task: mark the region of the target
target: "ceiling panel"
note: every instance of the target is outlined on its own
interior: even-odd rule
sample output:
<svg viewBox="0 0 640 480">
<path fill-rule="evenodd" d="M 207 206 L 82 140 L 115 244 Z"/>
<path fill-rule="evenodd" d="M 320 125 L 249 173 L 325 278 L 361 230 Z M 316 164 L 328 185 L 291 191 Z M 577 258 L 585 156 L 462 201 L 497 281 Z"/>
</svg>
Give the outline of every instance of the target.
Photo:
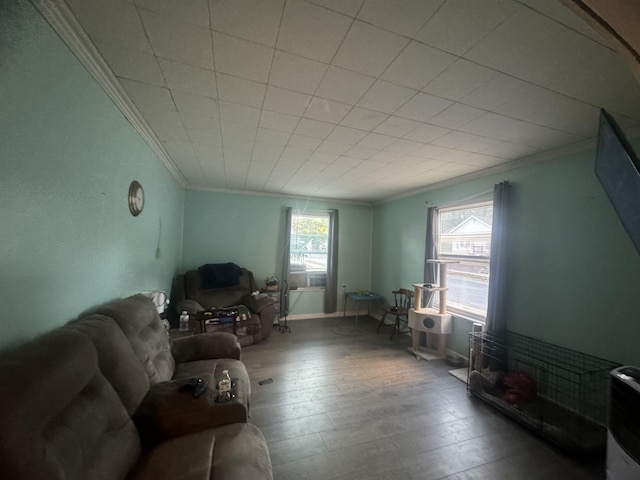
<svg viewBox="0 0 640 480">
<path fill-rule="evenodd" d="M 365 0 L 95 0 L 91 2 L 68 0 L 68 5 L 125 92 L 191 188 L 229 189 L 373 202 L 470 173 L 482 174 L 498 165 L 595 138 L 599 108 L 607 108 L 625 128 L 640 124 L 640 88 L 623 59 L 581 20 L 555 0 Z"/>
</svg>

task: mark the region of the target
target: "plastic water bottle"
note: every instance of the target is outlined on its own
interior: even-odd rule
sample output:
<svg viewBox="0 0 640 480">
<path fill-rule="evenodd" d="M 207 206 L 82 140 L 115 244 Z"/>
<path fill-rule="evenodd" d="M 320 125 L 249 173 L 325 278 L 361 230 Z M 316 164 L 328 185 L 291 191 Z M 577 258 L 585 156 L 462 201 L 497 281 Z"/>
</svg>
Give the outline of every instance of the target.
<svg viewBox="0 0 640 480">
<path fill-rule="evenodd" d="M 228 370 L 223 370 L 222 374 L 222 378 L 218 384 L 218 390 L 220 397 L 225 398 L 231 398 L 231 381 Z"/>
<path fill-rule="evenodd" d="M 182 311 L 179 321 L 179 330 L 182 331 L 188 331 L 189 329 L 189 316 L 187 312 L 188 311 Z"/>
</svg>

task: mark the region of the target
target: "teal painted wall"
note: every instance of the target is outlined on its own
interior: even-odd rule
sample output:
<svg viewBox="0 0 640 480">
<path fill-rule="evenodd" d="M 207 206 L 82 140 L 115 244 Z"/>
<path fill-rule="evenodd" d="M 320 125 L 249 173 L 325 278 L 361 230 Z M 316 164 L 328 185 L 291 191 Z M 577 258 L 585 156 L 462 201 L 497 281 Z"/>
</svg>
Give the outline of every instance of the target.
<svg viewBox="0 0 640 480">
<path fill-rule="evenodd" d="M 509 180 L 512 184 L 511 238 L 508 249 L 509 289 L 507 293 L 509 330 L 527 335 L 622 363 L 640 364 L 640 349 L 636 346 L 640 335 L 640 302 L 636 301 L 640 279 L 640 259 L 594 174 L 595 151 L 591 150 L 519 168 L 500 174 L 387 202 L 374 208 L 373 223 L 373 256 L 372 285 L 375 290 L 384 291 L 421 281 L 424 252 L 426 205 L 445 205 L 486 191 L 500 181 Z M 470 322 L 456 318 L 447 346 L 466 355 Z M 399 243 L 402 247 L 399 252 L 393 248 Z"/>
<path fill-rule="evenodd" d="M 233 262 L 252 270 L 259 285 L 263 286 L 265 277 L 275 274 L 280 279 L 283 254 L 285 209 L 289 206 L 301 211 L 339 209 L 339 254 L 338 285 L 344 284 L 354 290 L 370 288 L 371 234 L 371 207 L 348 203 L 339 203 L 274 196 L 247 195 L 217 192 L 187 191 L 185 202 L 183 264 L 183 270 L 196 268 L 205 263 L 216 263 Z M 290 315 L 322 314 L 323 310 L 323 293 L 316 291 L 295 291 L 291 293 Z M 343 306 L 341 294 L 339 295 L 339 312 Z"/>
<path fill-rule="evenodd" d="M 0 2 L 0 160 L 2 168 L 0 179 L 0 207 L 2 222 L 0 249 L 0 302 L 2 309 L 0 320 L 0 347 L 20 342 L 68 321 L 89 307 L 113 298 L 153 289 L 169 290 L 172 278 L 180 263 L 184 191 L 177 183 L 92 78 L 29 2 Z M 146 205 L 142 214 L 135 219 L 128 213 L 127 196 L 129 184 L 134 179 L 140 181 L 146 192 Z M 154 256 L 159 242 L 161 258 Z"/>
</svg>

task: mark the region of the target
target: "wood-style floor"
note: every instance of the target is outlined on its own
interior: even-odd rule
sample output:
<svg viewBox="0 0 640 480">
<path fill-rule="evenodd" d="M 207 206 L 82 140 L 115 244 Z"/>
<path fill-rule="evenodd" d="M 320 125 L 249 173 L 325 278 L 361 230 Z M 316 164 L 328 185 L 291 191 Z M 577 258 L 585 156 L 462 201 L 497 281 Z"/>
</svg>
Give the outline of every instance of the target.
<svg viewBox="0 0 640 480">
<path fill-rule="evenodd" d="M 448 374 L 449 366 L 443 361 L 420 361 L 408 353 L 411 338 L 401 334 L 389 340 L 389 329 L 376 333 L 377 320 L 362 315 L 357 326 L 353 318 L 302 320 L 290 322 L 292 333 L 280 333 L 275 327 L 270 339 L 243 349 L 243 358 L 252 380 L 251 421 L 261 429 L 268 443 L 276 480 L 354 479 L 491 480 L 511 479 L 518 480 L 540 479 L 585 480 L 605 479 L 603 462 L 599 460 L 585 464 L 568 457 L 532 433 L 468 394 L 464 383 Z M 257 382 L 269 378 L 274 382 L 262 385 Z"/>
</svg>

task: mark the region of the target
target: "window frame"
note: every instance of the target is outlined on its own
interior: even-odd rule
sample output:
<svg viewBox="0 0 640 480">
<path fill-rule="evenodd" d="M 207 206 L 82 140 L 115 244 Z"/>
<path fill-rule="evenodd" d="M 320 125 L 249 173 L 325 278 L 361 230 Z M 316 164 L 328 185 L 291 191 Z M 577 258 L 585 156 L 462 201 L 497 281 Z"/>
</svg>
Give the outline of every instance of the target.
<svg viewBox="0 0 640 480">
<path fill-rule="evenodd" d="M 293 262 L 292 256 L 294 255 L 294 250 L 299 250 L 293 248 L 293 235 L 301 235 L 294 232 L 294 225 L 297 217 L 318 218 L 326 219 L 327 223 L 327 232 L 324 236 L 326 247 L 322 253 L 316 252 L 313 254 L 324 254 L 325 258 L 324 269 L 309 269 L 306 262 L 302 262 L 305 266 L 306 278 L 305 286 L 297 288 L 300 290 L 323 290 L 326 288 L 328 268 L 329 258 L 330 226 L 331 219 L 329 211 L 308 211 L 302 212 L 294 210 L 291 215 L 291 224 L 289 253 L 289 274 L 294 273 L 291 268 L 292 265 L 299 264 L 301 262 Z M 321 285 L 312 285 L 312 283 L 318 283 L 318 278 Z"/>
<path fill-rule="evenodd" d="M 491 230 L 489 236 L 489 253 L 486 255 L 465 255 L 446 253 L 441 253 L 441 240 L 443 234 L 441 230 L 442 214 L 449 212 L 491 206 L 493 211 L 493 200 L 476 200 L 444 207 L 441 207 L 438 212 L 437 241 L 438 260 L 458 260 L 461 264 L 474 267 L 486 268 L 487 296 L 490 273 L 490 264 L 491 254 L 490 250 L 491 240 Z M 448 294 L 446 307 L 448 312 L 456 316 L 468 319 L 476 323 L 486 324 L 487 311 L 478 309 L 470 305 L 465 305 L 457 303 L 452 303 L 450 296 Z M 458 264 L 453 264 L 449 266 L 448 278 L 451 276 L 451 268 Z M 469 276 L 478 275 L 470 272 Z"/>
</svg>

